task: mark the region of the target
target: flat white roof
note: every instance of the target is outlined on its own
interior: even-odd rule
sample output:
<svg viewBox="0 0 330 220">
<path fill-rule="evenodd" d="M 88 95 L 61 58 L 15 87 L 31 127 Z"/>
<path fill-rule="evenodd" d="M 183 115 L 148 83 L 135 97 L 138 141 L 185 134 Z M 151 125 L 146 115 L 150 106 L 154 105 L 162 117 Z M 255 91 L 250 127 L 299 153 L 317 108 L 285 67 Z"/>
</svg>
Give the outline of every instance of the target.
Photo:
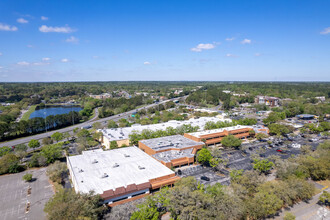
<svg viewBox="0 0 330 220">
<path fill-rule="evenodd" d="M 142 131 L 146 129 L 154 131 L 157 130 L 164 130 L 168 127 L 171 127 L 176 128 L 180 126 L 185 125 L 199 126 L 199 130 L 203 130 L 206 123 L 210 121 L 214 122 L 223 121 L 231 121 L 231 119 L 220 119 L 216 117 L 201 117 L 197 119 L 192 118 L 188 120 L 184 121 L 179 121 L 173 120 L 163 123 L 147 125 L 133 125 L 132 127 L 116 128 L 101 130 L 100 131 L 104 134 L 102 135 L 110 141 L 114 141 L 123 140 L 129 139 L 129 135 L 134 131 L 142 132 Z"/>
<path fill-rule="evenodd" d="M 167 175 L 174 174 L 174 172 L 138 148 L 136 147 L 127 147 L 106 151 L 100 149 L 88 151 L 83 151 L 82 155 L 72 156 L 68 157 L 68 163 L 73 174 L 72 178 L 75 178 L 77 185 L 77 191 L 84 193 L 87 193 L 92 190 L 97 194 L 101 194 L 105 191 L 110 190 L 114 190 L 119 187 L 126 186 L 130 184 L 136 184 L 136 185 L 149 182 L 149 180 Z M 103 177 L 105 173 L 108 177 Z"/>
<path fill-rule="evenodd" d="M 217 129 L 207 130 L 198 132 L 188 133 L 191 135 L 195 137 L 200 138 L 201 136 L 211 134 L 223 132 L 225 130 L 229 131 L 241 129 L 246 128 L 253 128 L 252 126 L 248 126 L 238 125 L 236 126 L 228 127 Z"/>
<path fill-rule="evenodd" d="M 180 149 L 190 147 L 201 145 L 205 145 L 204 144 L 203 142 L 197 142 L 185 137 L 181 135 L 175 135 L 171 136 L 168 136 L 157 138 L 150 139 L 144 140 L 139 141 L 144 144 L 150 148 L 156 151 L 164 150 L 174 148 Z"/>
</svg>

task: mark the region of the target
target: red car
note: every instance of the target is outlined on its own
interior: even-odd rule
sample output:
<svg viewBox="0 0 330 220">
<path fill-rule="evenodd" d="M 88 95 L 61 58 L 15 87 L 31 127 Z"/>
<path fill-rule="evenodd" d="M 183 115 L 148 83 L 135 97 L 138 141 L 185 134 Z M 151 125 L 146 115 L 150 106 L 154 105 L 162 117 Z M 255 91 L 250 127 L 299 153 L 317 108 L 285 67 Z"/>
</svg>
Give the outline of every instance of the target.
<svg viewBox="0 0 330 220">
<path fill-rule="evenodd" d="M 280 149 L 275 150 L 278 152 L 282 152 L 282 150 Z"/>
</svg>

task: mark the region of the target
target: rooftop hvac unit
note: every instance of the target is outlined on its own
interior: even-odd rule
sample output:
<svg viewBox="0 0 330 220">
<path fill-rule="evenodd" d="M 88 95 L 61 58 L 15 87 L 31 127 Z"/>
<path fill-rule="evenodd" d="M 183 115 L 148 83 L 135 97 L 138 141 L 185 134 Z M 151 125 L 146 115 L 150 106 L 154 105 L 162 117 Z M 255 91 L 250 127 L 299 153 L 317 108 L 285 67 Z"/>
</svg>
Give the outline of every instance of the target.
<svg viewBox="0 0 330 220">
<path fill-rule="evenodd" d="M 130 157 L 130 155 L 126 154 L 123 155 L 126 157 Z"/>
<path fill-rule="evenodd" d="M 141 170 L 145 169 L 145 167 L 139 165 L 138 168 Z"/>
<path fill-rule="evenodd" d="M 92 162 L 92 164 L 98 163 L 98 162 L 95 158 Z"/>
<path fill-rule="evenodd" d="M 78 172 L 81 173 L 83 172 L 83 169 L 79 169 Z"/>
<path fill-rule="evenodd" d="M 101 177 L 101 178 L 105 178 L 108 177 L 107 173 L 104 173 Z"/>
<path fill-rule="evenodd" d="M 119 167 L 119 164 L 115 163 L 112 167 L 114 168 Z"/>
</svg>

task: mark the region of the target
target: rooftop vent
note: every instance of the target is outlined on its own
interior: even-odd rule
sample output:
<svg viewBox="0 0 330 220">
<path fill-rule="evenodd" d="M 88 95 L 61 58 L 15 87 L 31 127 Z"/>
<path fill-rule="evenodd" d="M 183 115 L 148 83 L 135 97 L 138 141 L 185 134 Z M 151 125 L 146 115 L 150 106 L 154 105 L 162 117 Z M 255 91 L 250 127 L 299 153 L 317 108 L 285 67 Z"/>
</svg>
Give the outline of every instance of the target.
<svg viewBox="0 0 330 220">
<path fill-rule="evenodd" d="M 139 165 L 138 168 L 141 170 L 145 169 L 145 167 Z"/>
<path fill-rule="evenodd" d="M 115 163 L 112 167 L 114 168 L 119 167 L 119 164 Z"/>
<path fill-rule="evenodd" d="M 92 164 L 98 163 L 98 162 L 95 158 L 92 162 Z"/>
<path fill-rule="evenodd" d="M 126 157 L 130 157 L 130 155 L 126 154 L 123 155 Z"/>
<path fill-rule="evenodd" d="M 107 175 L 109 174 L 105 173 L 101 176 L 101 178 L 105 178 L 109 176 Z"/>
<path fill-rule="evenodd" d="M 79 169 L 78 172 L 81 173 L 83 172 L 83 169 Z"/>
</svg>

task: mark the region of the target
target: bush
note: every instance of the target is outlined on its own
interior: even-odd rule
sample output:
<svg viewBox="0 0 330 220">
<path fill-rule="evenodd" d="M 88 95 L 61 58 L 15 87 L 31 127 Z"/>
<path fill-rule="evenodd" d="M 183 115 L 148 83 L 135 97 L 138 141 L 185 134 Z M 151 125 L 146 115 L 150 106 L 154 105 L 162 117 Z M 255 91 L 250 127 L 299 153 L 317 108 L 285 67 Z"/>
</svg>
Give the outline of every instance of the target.
<svg viewBox="0 0 330 220">
<path fill-rule="evenodd" d="M 67 176 L 68 172 L 68 170 L 66 164 L 62 162 L 56 161 L 54 162 L 56 163 L 51 164 L 47 169 L 46 173 L 50 180 L 57 183 L 61 184 L 66 176 Z"/>
<path fill-rule="evenodd" d="M 28 173 L 26 174 L 21 178 L 25 181 L 28 182 L 30 182 L 32 179 L 32 174 Z"/>
<path fill-rule="evenodd" d="M 295 220 L 296 219 L 295 215 L 289 212 L 286 212 L 284 218 L 284 220 Z"/>
</svg>

